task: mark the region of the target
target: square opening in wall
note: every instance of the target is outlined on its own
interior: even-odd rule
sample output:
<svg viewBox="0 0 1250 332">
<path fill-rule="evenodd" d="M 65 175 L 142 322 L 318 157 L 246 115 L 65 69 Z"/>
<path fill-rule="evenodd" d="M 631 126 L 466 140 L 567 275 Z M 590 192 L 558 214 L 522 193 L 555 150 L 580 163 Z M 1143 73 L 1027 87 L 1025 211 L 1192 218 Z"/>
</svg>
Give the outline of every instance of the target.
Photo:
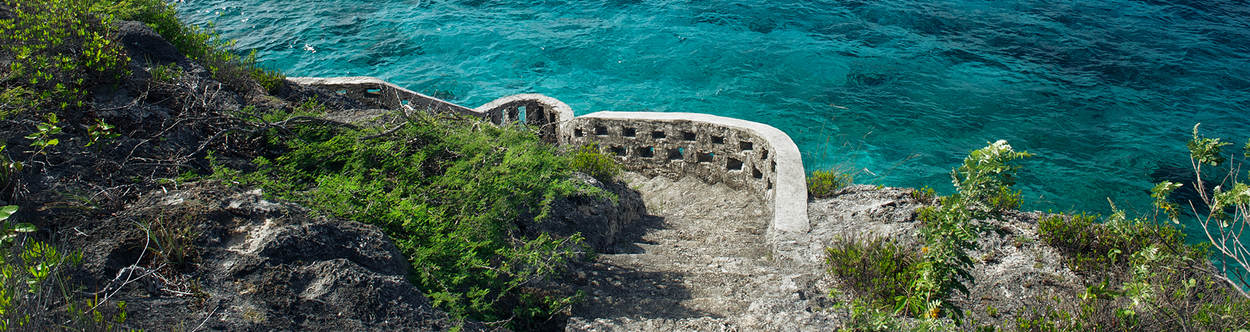
<svg viewBox="0 0 1250 332">
<path fill-rule="evenodd" d="M 651 136 L 652 138 L 657 139 L 661 139 L 666 138 L 666 133 L 662 131 L 652 131 Z"/>
<path fill-rule="evenodd" d="M 650 158 L 654 156 L 654 147 L 646 146 L 648 147 L 639 147 L 637 150 L 637 155 L 640 157 L 646 158 Z"/>
<path fill-rule="evenodd" d="M 752 174 L 754 178 L 759 179 L 763 178 L 763 175 L 758 168 L 753 167 L 752 170 Z"/>
<path fill-rule="evenodd" d="M 766 149 L 761 149 L 761 160 L 767 160 L 769 155 L 769 151 Z"/>
<path fill-rule="evenodd" d="M 624 156 L 626 153 L 626 149 L 623 147 L 614 145 L 609 148 L 610 152 L 617 156 Z"/>
<path fill-rule="evenodd" d="M 636 128 L 628 127 L 623 127 L 622 130 L 622 135 L 626 137 L 635 137 L 636 135 Z"/>
<path fill-rule="evenodd" d="M 583 137 L 584 135 L 584 133 L 582 129 L 574 129 L 574 136 L 577 137 Z"/>
<path fill-rule="evenodd" d="M 684 160 L 684 149 L 680 148 L 673 148 L 668 150 L 667 157 L 670 161 L 680 160 Z"/>
<path fill-rule="evenodd" d="M 753 148 L 753 143 L 748 141 L 743 141 L 739 143 L 740 149 L 745 151 L 754 149 Z"/>
<path fill-rule="evenodd" d="M 706 152 L 708 153 L 700 153 L 697 157 L 697 161 L 701 163 L 706 163 L 711 162 L 713 161 L 714 153 L 710 152 Z"/>
<path fill-rule="evenodd" d="M 604 126 L 594 126 L 594 134 L 597 135 L 603 136 L 608 134 L 607 128 Z"/>
<path fill-rule="evenodd" d="M 695 133 L 691 131 L 684 131 L 683 130 L 682 135 L 683 140 L 688 141 L 695 141 L 696 139 L 696 133 Z"/>
<path fill-rule="evenodd" d="M 711 136 L 711 142 L 715 144 L 724 144 L 724 137 L 722 136 Z"/>
<path fill-rule="evenodd" d="M 743 162 L 739 160 L 732 158 L 727 158 L 727 170 L 735 171 L 739 171 L 743 169 Z"/>
</svg>

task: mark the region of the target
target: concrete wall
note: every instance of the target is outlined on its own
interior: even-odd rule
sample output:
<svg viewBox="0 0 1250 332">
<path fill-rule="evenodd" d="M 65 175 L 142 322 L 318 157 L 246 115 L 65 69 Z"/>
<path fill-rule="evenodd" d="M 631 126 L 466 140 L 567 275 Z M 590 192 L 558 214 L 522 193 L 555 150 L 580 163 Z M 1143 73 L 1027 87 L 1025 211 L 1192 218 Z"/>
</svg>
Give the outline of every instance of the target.
<svg viewBox="0 0 1250 332">
<path fill-rule="evenodd" d="M 520 123 L 538 129 L 540 137 L 550 143 L 559 143 L 560 126 L 574 118 L 572 109 L 564 103 L 556 99 L 539 94 L 521 94 L 500 98 L 476 108 L 472 111 L 482 114 L 496 124 L 513 123 Z"/>
<path fill-rule="evenodd" d="M 455 113 L 481 117 L 481 115 L 468 108 L 436 98 L 399 87 L 377 78 L 376 77 L 335 77 L 331 78 L 309 77 L 291 77 L 286 79 L 296 84 L 321 87 L 331 91 L 369 104 L 374 107 L 389 109 L 399 109 L 406 106 L 418 110 L 427 110 L 437 113 Z"/>
<path fill-rule="evenodd" d="M 774 218 L 769 230 L 774 239 L 808 232 L 806 176 L 799 150 L 787 134 L 769 125 L 732 118 L 692 113 L 623 112 L 598 112 L 577 117 L 567 105 L 553 98 L 537 94 L 524 94 L 505 97 L 472 109 L 407 90 L 372 77 L 346 77 L 342 78 L 289 78 L 293 83 L 322 87 L 373 104 L 377 107 L 395 109 L 406 107 L 438 113 L 458 113 L 487 119 L 496 124 L 524 124 L 537 130 L 543 139 L 554 144 L 569 145 L 597 144 L 604 153 L 615 158 L 626 169 L 654 176 L 695 176 L 710 183 L 724 183 L 733 188 L 739 188 L 768 202 Z"/>
<path fill-rule="evenodd" d="M 795 232 L 808 232 L 806 176 L 799 151 L 788 135 L 773 127 L 764 124 L 737 119 L 697 113 L 620 112 L 597 112 L 573 118 L 564 128 L 566 144 L 581 145 L 595 143 L 603 153 L 614 157 L 624 168 L 652 176 L 662 175 L 671 177 L 694 176 L 710 183 L 722 183 L 758 196 L 770 205 L 774 219 L 770 231 Z"/>
</svg>

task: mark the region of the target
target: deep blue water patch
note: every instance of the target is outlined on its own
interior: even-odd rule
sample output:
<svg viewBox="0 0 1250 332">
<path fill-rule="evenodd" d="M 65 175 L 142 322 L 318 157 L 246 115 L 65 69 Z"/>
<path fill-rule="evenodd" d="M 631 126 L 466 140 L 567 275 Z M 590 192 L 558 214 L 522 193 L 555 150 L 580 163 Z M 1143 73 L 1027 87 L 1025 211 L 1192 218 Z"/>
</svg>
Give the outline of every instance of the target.
<svg viewBox="0 0 1250 332">
<path fill-rule="evenodd" d="M 184 19 L 194 23 L 216 22 L 216 29 L 244 50 L 257 50 L 262 64 L 296 76 L 370 75 L 472 107 L 506 95 L 536 91 L 567 102 L 579 115 L 600 110 L 639 110 L 707 113 L 768 123 L 790 134 L 802 150 L 808 169 L 839 167 L 856 172 L 856 182 L 917 187 L 926 185 L 951 192 L 949 173 L 968 152 L 998 138 L 1035 153 L 1019 180 L 1028 209 L 1106 212 L 1108 196 L 1120 206 L 1145 212 L 1152 182 L 1181 176 L 1189 161 L 1184 145 L 1195 122 L 1202 122 L 1205 134 L 1246 139 L 1250 134 L 1250 6 L 1237 1 L 1142 1 L 1114 0 L 1090 2 L 994 1 L 537 1 L 337 1 L 187 0 L 178 4 Z"/>
</svg>

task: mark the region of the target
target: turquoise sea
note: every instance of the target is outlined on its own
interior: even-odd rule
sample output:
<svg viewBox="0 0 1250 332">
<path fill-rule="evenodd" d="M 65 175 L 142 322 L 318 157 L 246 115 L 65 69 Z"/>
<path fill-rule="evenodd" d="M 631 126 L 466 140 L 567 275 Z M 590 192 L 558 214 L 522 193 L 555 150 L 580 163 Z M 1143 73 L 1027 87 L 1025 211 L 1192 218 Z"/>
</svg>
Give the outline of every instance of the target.
<svg viewBox="0 0 1250 332">
<path fill-rule="evenodd" d="M 1027 1 L 1023 0 L 726 1 L 632 0 L 537 1 L 351 0 L 186 0 L 177 2 L 184 20 L 199 24 L 210 23 L 241 50 L 256 50 L 263 65 L 296 76 L 376 76 L 408 88 L 472 107 L 506 95 L 535 92 L 559 98 L 581 114 L 602 110 L 638 110 L 709 113 L 767 123 L 790 134 L 802 150 L 808 170 L 835 167 L 856 172 L 856 182 L 952 190 L 948 173 L 970 151 L 998 138 L 1038 155 L 1027 162 L 1018 182 L 1028 209 L 1107 212 L 1109 197 L 1122 207 L 1145 212 L 1149 209 L 1147 190 L 1159 179 L 1187 180 L 1189 162 L 1184 145 L 1194 124 L 1201 121 L 1204 134 L 1244 140 L 1250 136 L 1250 7 L 1242 1 L 1196 0 Z"/>
</svg>

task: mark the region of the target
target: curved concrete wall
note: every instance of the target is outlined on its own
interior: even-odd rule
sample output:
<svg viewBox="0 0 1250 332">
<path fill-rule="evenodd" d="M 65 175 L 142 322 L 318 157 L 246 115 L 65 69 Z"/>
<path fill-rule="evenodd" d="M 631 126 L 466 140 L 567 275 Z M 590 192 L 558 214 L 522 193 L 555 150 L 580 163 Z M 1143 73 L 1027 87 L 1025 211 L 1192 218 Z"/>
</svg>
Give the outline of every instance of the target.
<svg viewBox="0 0 1250 332">
<path fill-rule="evenodd" d="M 539 130 L 540 137 L 551 143 L 561 142 L 558 135 L 562 125 L 573 119 L 573 112 L 569 106 L 559 100 L 539 94 L 520 94 L 497 99 L 474 109 L 476 113 L 482 114 L 496 124 L 513 123 L 520 123 L 528 125 Z"/>
<path fill-rule="evenodd" d="M 324 87 L 382 108 L 398 109 L 405 107 L 437 113 L 456 113 L 487 119 L 496 124 L 521 123 L 538 130 L 543 139 L 554 144 L 569 145 L 597 144 L 604 153 L 614 157 L 626 169 L 654 176 L 661 175 L 673 177 L 694 176 L 711 183 L 725 183 L 731 187 L 744 189 L 768 202 L 773 216 L 770 231 L 775 238 L 808 232 L 806 175 L 799 150 L 787 134 L 769 125 L 737 119 L 697 113 L 614 112 L 599 112 L 576 117 L 570 107 L 556 99 L 538 94 L 524 94 L 504 97 L 472 109 L 404 89 L 373 77 L 312 78 L 287 78 L 297 84 Z"/>
<path fill-rule="evenodd" d="M 737 119 L 697 113 L 616 112 L 597 112 L 575 118 L 564 127 L 567 144 L 579 145 L 596 143 L 603 153 L 614 157 L 627 169 L 650 175 L 681 176 L 694 176 L 711 183 L 724 183 L 734 188 L 742 188 L 758 196 L 770 205 L 774 220 L 770 227 L 775 231 L 790 232 L 808 232 L 806 176 L 799 151 L 787 134 L 769 125 Z"/>
</svg>

